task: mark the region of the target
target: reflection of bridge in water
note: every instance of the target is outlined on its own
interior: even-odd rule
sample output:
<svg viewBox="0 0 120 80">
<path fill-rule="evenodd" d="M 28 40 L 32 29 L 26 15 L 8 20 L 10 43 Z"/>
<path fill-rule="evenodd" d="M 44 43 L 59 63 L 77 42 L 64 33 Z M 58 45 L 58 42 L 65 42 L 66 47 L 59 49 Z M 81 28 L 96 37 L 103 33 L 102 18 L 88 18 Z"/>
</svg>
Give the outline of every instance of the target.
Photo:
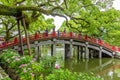
<svg viewBox="0 0 120 80">
<path fill-rule="evenodd" d="M 63 57 L 66 58 L 72 58 L 73 46 L 77 46 L 77 56 L 79 60 L 84 53 L 84 56 L 83 57 L 88 59 L 91 55 L 92 57 L 94 56 L 98 56 L 96 57 L 102 58 L 102 56 L 109 56 L 113 58 L 115 53 L 117 52 L 115 51 L 119 51 L 120 53 L 120 48 L 116 48 L 115 46 L 111 46 L 107 43 L 104 42 L 104 41 L 94 38 L 89 37 L 87 36 L 83 36 L 79 34 L 71 33 L 73 32 L 67 33 L 59 33 L 59 34 L 53 31 L 52 33 L 48 34 L 47 33 L 43 33 L 41 34 L 37 33 L 34 35 L 29 36 L 30 42 L 30 46 L 35 49 L 35 54 L 38 55 L 37 57 L 41 55 L 40 48 L 41 45 L 45 45 L 50 44 L 51 46 L 51 56 L 55 56 L 54 55 L 56 52 L 56 45 L 59 44 L 63 44 L 64 46 L 64 53 Z M 4 42 L 1 44 L 0 45 L 0 50 L 7 49 L 5 48 L 10 48 L 14 49 L 18 51 L 20 50 L 19 46 L 19 42 L 18 38 L 16 38 L 12 41 L 8 42 Z M 26 38 L 22 38 L 23 44 L 23 49 L 27 49 L 26 42 Z"/>
<path fill-rule="evenodd" d="M 84 72 L 89 74 L 90 72 L 90 74 L 93 73 L 97 76 L 104 78 L 104 80 L 119 80 L 120 76 L 119 77 L 120 73 L 120 64 L 119 60 L 107 58 L 99 59 L 95 58 L 97 59 L 93 58 L 95 59 L 85 60 L 85 61 L 81 59 L 82 60 L 74 60 L 73 62 L 73 60 L 65 62 L 64 64 L 65 68 L 66 68 L 72 71 L 73 72 L 83 72 L 84 74 Z"/>
<path fill-rule="evenodd" d="M 109 63 L 108 66 L 106 69 L 100 70 L 99 73 L 97 75 L 99 75 L 99 76 L 107 76 L 105 77 L 105 80 L 119 80 L 120 79 L 120 63 L 119 63 L 119 60 L 113 60 L 113 61 L 111 61 L 111 63 L 109 63 L 110 61 L 106 62 Z M 105 66 L 101 68 L 104 68 Z M 107 66 L 107 65 L 106 66 Z"/>
<path fill-rule="evenodd" d="M 106 61 L 107 60 L 106 62 L 104 57 L 104 61 L 101 59 L 99 59 L 95 58 L 97 59 L 85 60 L 81 60 L 75 61 L 77 60 L 70 60 L 72 61 L 69 60 L 65 62 L 65 67 L 70 69 L 71 71 L 73 67 L 74 68 L 76 68 L 73 70 L 78 70 L 78 72 L 80 72 L 82 67 L 82 71 L 83 70 L 86 72 L 95 72 L 93 71 L 97 72 L 95 71 L 100 71 L 107 66 L 112 65 L 114 60 L 114 59 L 107 58 L 109 59 L 108 61 L 106 57 Z M 95 60 L 97 61 L 94 61 Z M 81 65 L 82 65 L 83 66 L 81 66 Z"/>
</svg>

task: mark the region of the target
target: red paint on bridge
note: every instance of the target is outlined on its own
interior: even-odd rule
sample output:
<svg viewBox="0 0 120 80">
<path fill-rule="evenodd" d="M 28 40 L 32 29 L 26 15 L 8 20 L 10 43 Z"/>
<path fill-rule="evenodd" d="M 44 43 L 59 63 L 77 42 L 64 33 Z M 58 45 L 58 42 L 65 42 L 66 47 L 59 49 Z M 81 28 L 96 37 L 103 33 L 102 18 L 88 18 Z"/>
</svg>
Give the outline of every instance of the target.
<svg viewBox="0 0 120 80">
<path fill-rule="evenodd" d="M 94 44 L 98 44 L 99 45 L 107 48 L 113 51 L 114 52 L 120 52 L 120 48 L 116 47 L 117 46 L 112 46 L 102 40 L 94 38 L 95 37 L 90 37 L 86 35 L 84 36 L 80 35 L 82 34 L 77 34 L 72 32 L 68 33 L 62 32 L 57 32 L 53 31 L 53 32 L 49 34 L 47 33 L 40 33 L 42 34 L 37 33 L 33 35 L 30 35 L 29 37 L 30 41 L 33 41 L 42 39 L 57 38 L 59 37 L 64 38 L 72 38 L 82 40 L 88 42 L 90 42 Z M 1 43 L 0 46 L 1 49 L 4 49 L 10 46 L 18 45 L 19 43 L 19 39 L 18 38 L 14 38 L 14 40 L 6 42 Z M 22 38 L 23 43 L 27 42 L 26 41 L 26 38 Z"/>
</svg>

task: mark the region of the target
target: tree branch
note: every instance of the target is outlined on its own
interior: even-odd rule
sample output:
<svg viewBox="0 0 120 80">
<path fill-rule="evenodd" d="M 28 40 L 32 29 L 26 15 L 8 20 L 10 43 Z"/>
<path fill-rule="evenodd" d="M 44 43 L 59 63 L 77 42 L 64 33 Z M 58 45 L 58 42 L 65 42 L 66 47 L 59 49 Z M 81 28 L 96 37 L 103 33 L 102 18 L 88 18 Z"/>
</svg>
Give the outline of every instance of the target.
<svg viewBox="0 0 120 80">
<path fill-rule="evenodd" d="M 17 34 L 15 35 L 10 37 L 9 40 L 19 35 Z M 20 32 L 23 33 L 25 31 L 23 30 Z"/>
<path fill-rule="evenodd" d="M 82 18 L 79 18 L 71 17 L 71 19 L 80 20 L 84 21 L 89 24 L 91 24 L 89 22 Z"/>
<path fill-rule="evenodd" d="M 64 1 L 66 8 L 67 10 L 68 8 L 66 0 L 64 0 Z"/>
<path fill-rule="evenodd" d="M 23 2 L 27 0 L 21 0 L 23 1 L 16 2 L 15 5 L 23 3 Z"/>
</svg>

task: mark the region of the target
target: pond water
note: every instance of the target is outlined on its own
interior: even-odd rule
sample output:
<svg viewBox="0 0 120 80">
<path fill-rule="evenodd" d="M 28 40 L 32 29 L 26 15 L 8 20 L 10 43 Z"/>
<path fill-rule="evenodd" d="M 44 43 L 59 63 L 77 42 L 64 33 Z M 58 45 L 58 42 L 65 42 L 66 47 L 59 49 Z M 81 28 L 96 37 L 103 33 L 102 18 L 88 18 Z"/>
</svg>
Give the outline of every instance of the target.
<svg viewBox="0 0 120 80">
<path fill-rule="evenodd" d="M 96 76 L 104 78 L 104 80 L 120 80 L 120 61 L 119 59 L 105 58 L 100 59 L 98 58 L 93 58 L 88 60 L 84 59 L 81 59 L 77 60 L 76 52 L 76 48 L 73 48 L 73 54 L 71 55 L 75 56 L 70 60 L 71 59 L 67 60 L 64 60 L 64 56 L 63 52 L 64 54 L 64 49 L 61 47 L 57 47 L 55 56 L 57 57 L 57 59 L 56 63 L 60 65 L 60 66 L 70 70 L 70 71 L 75 72 L 84 72 L 89 74 L 94 73 Z M 50 47 L 46 46 L 42 46 L 41 50 L 42 54 L 42 56 L 46 55 L 50 55 L 51 51 L 50 52 Z"/>
</svg>

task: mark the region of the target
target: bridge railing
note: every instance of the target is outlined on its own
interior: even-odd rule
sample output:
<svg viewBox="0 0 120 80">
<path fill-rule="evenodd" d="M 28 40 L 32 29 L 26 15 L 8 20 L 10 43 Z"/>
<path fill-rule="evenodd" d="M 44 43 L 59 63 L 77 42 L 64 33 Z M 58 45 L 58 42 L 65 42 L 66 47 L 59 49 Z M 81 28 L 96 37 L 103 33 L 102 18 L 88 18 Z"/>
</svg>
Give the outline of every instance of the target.
<svg viewBox="0 0 120 80">
<path fill-rule="evenodd" d="M 112 46 L 100 39 L 99 39 L 92 37 L 87 36 L 89 35 L 84 35 L 84 36 L 80 34 L 78 34 L 71 32 L 68 33 L 64 32 L 56 32 L 54 31 L 50 33 L 43 32 L 45 33 L 36 33 L 32 35 L 29 36 L 29 40 L 32 41 L 41 39 L 56 38 L 60 38 L 58 37 L 63 38 L 72 38 L 86 41 L 91 42 L 91 43 L 100 45 L 105 47 L 114 51 L 116 51 L 120 52 L 120 48 L 115 46 Z M 11 46 L 19 44 L 19 40 L 17 37 L 12 40 L 13 41 L 4 42 L 1 44 L 0 45 L 1 50 L 3 48 L 8 48 L 6 47 Z M 22 39 L 23 43 L 27 42 L 26 41 L 26 39 L 24 36 Z"/>
</svg>

